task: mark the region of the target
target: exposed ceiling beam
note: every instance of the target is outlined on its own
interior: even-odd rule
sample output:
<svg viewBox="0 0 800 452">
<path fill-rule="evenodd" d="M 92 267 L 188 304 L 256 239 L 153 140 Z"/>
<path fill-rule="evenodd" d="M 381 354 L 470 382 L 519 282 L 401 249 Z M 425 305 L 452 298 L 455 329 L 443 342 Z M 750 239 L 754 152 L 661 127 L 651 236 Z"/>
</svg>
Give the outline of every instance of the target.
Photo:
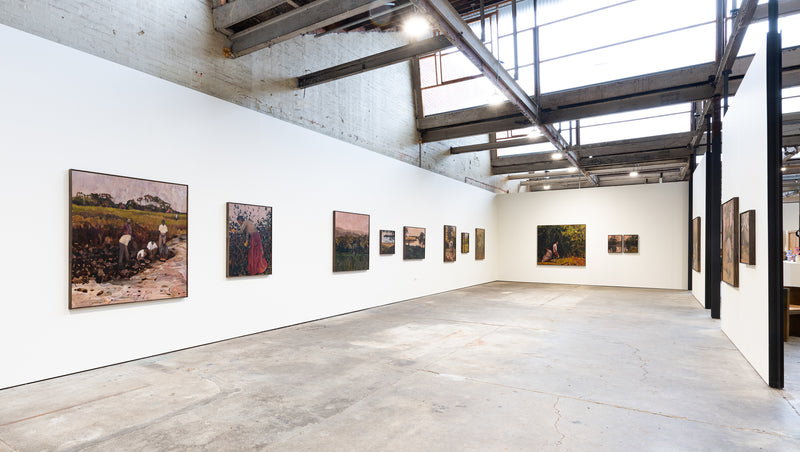
<svg viewBox="0 0 800 452">
<path fill-rule="evenodd" d="M 723 74 L 730 69 L 733 65 L 748 27 L 753 17 L 757 4 L 757 0 L 743 0 L 736 18 L 733 25 L 732 30 L 724 49 L 722 57 L 719 62 L 713 81 L 715 88 L 715 94 L 721 94 L 724 86 L 723 79 Z M 710 115 L 714 102 L 706 102 L 700 116 L 699 123 L 694 133 L 695 135 L 692 140 L 691 147 L 693 148 L 698 146 L 706 128 L 706 118 Z"/>
<path fill-rule="evenodd" d="M 215 1 L 212 11 L 214 29 L 228 35 L 234 34 L 228 28 L 252 17 L 270 10 L 286 2 L 286 0 L 236 0 L 219 6 Z"/>
<path fill-rule="evenodd" d="M 234 34 L 230 37 L 232 55 L 238 57 L 335 23 L 352 16 L 366 12 L 373 8 L 389 3 L 389 0 L 317 0 L 311 3 Z"/>
<path fill-rule="evenodd" d="M 395 64 L 423 55 L 452 47 L 452 44 L 446 36 L 440 35 L 373 55 L 358 59 L 329 68 L 301 76 L 297 78 L 297 87 L 301 89 L 369 71 Z"/>
<path fill-rule="evenodd" d="M 550 124 L 542 124 L 540 117 L 539 107 L 534 101 L 490 52 L 447 0 L 412 0 L 412 2 L 431 17 L 434 23 L 469 60 L 517 107 L 531 124 L 540 126 L 541 132 L 558 150 L 565 150 L 567 144 L 561 135 Z M 596 185 L 596 179 L 587 174 L 581 169 L 577 160 L 572 154 L 566 151 L 566 158 Z"/>
<path fill-rule="evenodd" d="M 687 148 L 692 135 L 691 131 L 670 134 L 631 139 L 613 141 L 572 147 L 582 159 L 591 156 L 597 157 L 599 156 L 661 150 Z"/>
<path fill-rule="evenodd" d="M 691 156 L 691 151 L 687 147 L 680 149 L 673 149 L 641 152 L 626 154 L 612 155 L 590 158 L 581 158 L 581 164 L 588 168 L 599 166 L 605 166 L 660 161 L 670 161 L 678 159 L 685 161 L 686 157 Z"/>
<path fill-rule="evenodd" d="M 470 145 L 454 147 L 450 147 L 450 154 L 457 154 L 480 151 L 494 149 L 509 148 L 544 143 L 548 142 L 547 137 L 539 136 L 507 140 L 497 142 L 493 142 Z"/>
<path fill-rule="evenodd" d="M 558 161 L 553 161 L 537 163 L 528 163 L 515 165 L 501 166 L 493 166 L 491 171 L 494 175 L 519 173 L 523 172 L 565 169 L 572 167 L 571 163 L 565 160 L 560 160 Z"/>
</svg>

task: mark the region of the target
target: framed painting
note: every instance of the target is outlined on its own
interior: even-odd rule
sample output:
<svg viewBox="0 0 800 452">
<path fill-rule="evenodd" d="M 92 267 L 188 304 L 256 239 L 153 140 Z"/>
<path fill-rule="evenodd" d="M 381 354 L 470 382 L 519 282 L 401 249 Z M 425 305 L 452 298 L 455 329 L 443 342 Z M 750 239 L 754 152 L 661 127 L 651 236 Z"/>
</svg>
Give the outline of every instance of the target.
<svg viewBox="0 0 800 452">
<path fill-rule="evenodd" d="M 701 272 L 701 217 L 697 217 L 692 220 L 692 266 L 693 270 L 697 272 Z"/>
<path fill-rule="evenodd" d="M 608 235 L 608 253 L 622 253 L 622 235 Z"/>
<path fill-rule="evenodd" d="M 404 226 L 403 231 L 403 237 L 404 241 L 403 254 L 403 260 L 416 260 L 425 258 L 426 228 Z"/>
<path fill-rule="evenodd" d="M 443 242 L 444 248 L 444 262 L 456 262 L 456 227 L 454 226 L 445 225 L 444 228 Z"/>
<path fill-rule="evenodd" d="M 623 235 L 623 253 L 639 253 L 639 238 L 638 234 L 631 234 L 629 235 Z"/>
<path fill-rule="evenodd" d="M 227 277 L 266 275 L 272 274 L 272 207 L 237 203 L 227 202 Z"/>
<path fill-rule="evenodd" d="M 69 241 L 70 245 L 70 290 L 69 309 L 187 297 L 188 291 L 187 273 L 188 213 L 188 185 L 98 173 L 73 169 L 69 171 L 70 215 Z"/>
<path fill-rule="evenodd" d="M 462 254 L 469 253 L 469 233 L 467 232 L 462 232 L 461 235 L 461 252 Z"/>
<path fill-rule="evenodd" d="M 577 224 L 575 225 L 537 225 L 537 265 L 576 266 L 586 266 L 586 224 Z"/>
<path fill-rule="evenodd" d="M 391 255 L 395 254 L 395 230 L 379 230 L 380 246 L 379 255 Z"/>
<path fill-rule="evenodd" d="M 369 243 L 370 215 L 338 211 L 333 211 L 333 272 L 362 271 L 369 269 Z"/>
<path fill-rule="evenodd" d="M 739 262 L 750 265 L 756 265 L 756 248 L 755 225 L 755 210 L 749 210 L 740 214 L 739 218 L 740 224 Z"/>
<path fill-rule="evenodd" d="M 739 226 L 738 197 L 734 197 L 722 205 L 722 280 L 733 287 L 738 287 L 739 259 L 738 255 L 739 241 Z"/>
<path fill-rule="evenodd" d="M 480 228 L 475 228 L 475 260 L 485 260 L 485 230 Z"/>
</svg>

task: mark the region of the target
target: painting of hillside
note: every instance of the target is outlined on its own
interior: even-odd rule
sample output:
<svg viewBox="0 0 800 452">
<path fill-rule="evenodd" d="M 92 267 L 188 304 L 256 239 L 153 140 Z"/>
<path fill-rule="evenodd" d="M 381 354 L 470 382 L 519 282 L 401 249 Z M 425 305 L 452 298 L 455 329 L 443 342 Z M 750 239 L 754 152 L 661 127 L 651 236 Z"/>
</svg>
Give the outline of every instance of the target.
<svg viewBox="0 0 800 452">
<path fill-rule="evenodd" d="M 70 169 L 70 308 L 75 308 L 187 297 L 188 186 L 184 185 Z"/>
<path fill-rule="evenodd" d="M 369 241 L 370 219 L 369 215 L 337 211 L 333 211 L 333 218 L 333 268 L 333 272 L 356 271 L 369 270 Z"/>
</svg>

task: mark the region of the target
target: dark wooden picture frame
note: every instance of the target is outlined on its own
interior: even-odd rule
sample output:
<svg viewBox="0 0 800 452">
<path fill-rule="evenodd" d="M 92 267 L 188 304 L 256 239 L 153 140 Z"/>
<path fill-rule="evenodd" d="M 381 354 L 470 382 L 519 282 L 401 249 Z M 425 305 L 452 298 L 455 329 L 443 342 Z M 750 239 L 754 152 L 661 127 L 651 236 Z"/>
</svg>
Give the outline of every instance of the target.
<svg viewBox="0 0 800 452">
<path fill-rule="evenodd" d="M 396 247 L 396 234 L 394 230 L 379 230 L 379 241 L 380 245 L 379 252 L 380 255 L 394 255 Z"/>
<path fill-rule="evenodd" d="M 339 211 L 333 211 L 333 272 L 364 271 L 369 269 L 370 215 Z"/>
<path fill-rule="evenodd" d="M 263 275 L 272 275 L 272 207 L 258 205 L 228 202 L 226 206 L 226 277 L 235 277 Z"/>
<path fill-rule="evenodd" d="M 448 225 L 444 225 L 443 238 L 443 250 L 444 262 L 455 262 L 457 254 L 456 249 L 457 234 L 455 226 Z"/>
<path fill-rule="evenodd" d="M 69 169 L 69 309 L 188 297 L 188 185 L 80 170 Z"/>
<path fill-rule="evenodd" d="M 702 238 L 701 217 L 697 216 L 692 221 L 692 266 L 693 270 L 699 273 L 701 272 L 701 248 Z"/>
<path fill-rule="evenodd" d="M 756 265 L 756 255 L 755 214 L 756 216 L 755 210 L 748 210 L 739 215 L 740 228 L 739 239 L 740 237 L 739 248 L 739 262 L 750 265 Z"/>
<path fill-rule="evenodd" d="M 425 252 L 426 232 L 426 228 L 404 226 L 403 231 L 403 260 L 420 260 L 425 259 Z"/>
<path fill-rule="evenodd" d="M 722 205 L 722 280 L 726 283 L 734 287 L 738 287 L 739 281 L 739 258 L 738 254 L 739 248 L 739 197 L 734 197 Z"/>
</svg>

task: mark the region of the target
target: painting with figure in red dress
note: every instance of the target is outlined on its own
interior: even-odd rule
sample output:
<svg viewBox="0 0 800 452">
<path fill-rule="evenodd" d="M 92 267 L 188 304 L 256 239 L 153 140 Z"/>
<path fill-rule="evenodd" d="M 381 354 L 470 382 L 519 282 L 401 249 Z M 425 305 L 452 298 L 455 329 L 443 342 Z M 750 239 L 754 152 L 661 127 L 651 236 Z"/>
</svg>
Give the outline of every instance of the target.
<svg viewBox="0 0 800 452">
<path fill-rule="evenodd" d="M 232 277 L 265 275 L 272 274 L 272 207 L 228 202 L 227 207 L 227 276 Z"/>
<path fill-rule="evenodd" d="M 188 210 L 188 185 L 76 170 L 69 170 L 70 213 L 70 263 L 69 309 L 186 297 L 188 292 L 187 272 Z"/>
</svg>

